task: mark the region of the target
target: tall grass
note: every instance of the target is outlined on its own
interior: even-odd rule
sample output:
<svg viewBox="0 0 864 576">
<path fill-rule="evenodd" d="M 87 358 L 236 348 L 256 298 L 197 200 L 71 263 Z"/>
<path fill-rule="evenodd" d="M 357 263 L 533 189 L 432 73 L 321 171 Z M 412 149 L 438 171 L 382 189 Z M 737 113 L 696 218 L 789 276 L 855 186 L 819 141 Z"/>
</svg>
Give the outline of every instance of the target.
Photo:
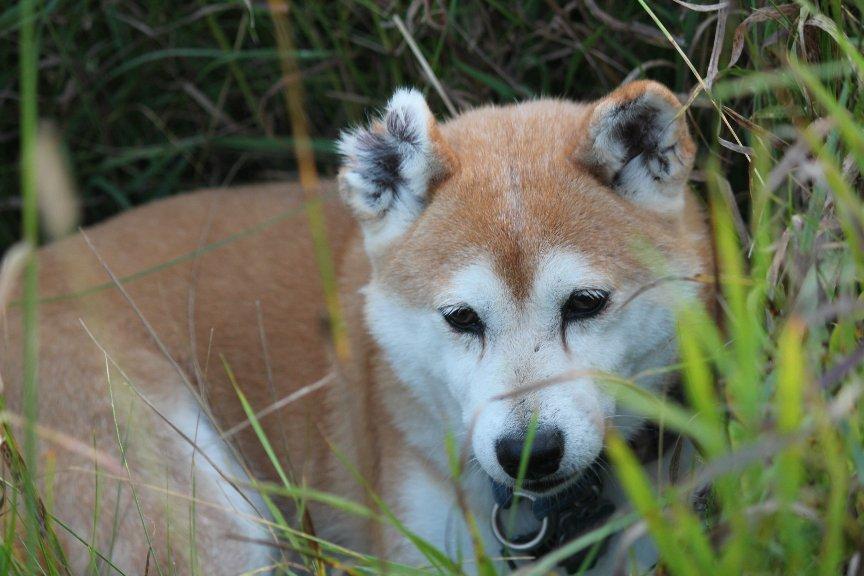
<svg viewBox="0 0 864 576">
<path fill-rule="evenodd" d="M 20 4 L 22 24 L 20 36 L 20 78 L 21 92 L 20 123 L 22 218 L 22 236 L 28 245 L 34 247 L 38 244 L 38 207 L 36 183 L 37 173 L 35 137 L 38 117 L 37 104 L 37 66 L 38 44 L 35 36 L 34 3 L 29 0 Z M 22 408 L 26 422 L 24 432 L 24 464 L 26 471 L 35 478 L 38 473 L 36 424 L 38 417 L 38 270 L 35 256 L 31 251 L 25 270 L 23 329 L 24 339 L 23 353 L 24 357 Z M 34 570 L 37 566 L 35 558 L 39 543 L 37 498 L 33 481 L 24 481 L 23 486 L 24 502 L 29 520 L 26 524 L 28 555 L 28 568 Z"/>
<path fill-rule="evenodd" d="M 606 449 L 635 511 L 565 546 L 560 556 L 593 546 L 610 529 L 647 530 L 657 543 L 665 570 L 672 574 L 861 574 L 864 539 L 862 375 L 864 316 L 864 212 L 861 174 L 864 169 L 864 63 L 861 1 L 825 0 L 712 6 L 659 2 L 389 3 L 358 2 L 302 3 L 275 19 L 264 3 L 116 2 L 101 5 L 56 1 L 24 2 L 0 9 L 3 62 L 21 61 L 0 71 L 0 103 L 20 107 L 20 115 L 0 115 L 0 147 L 20 146 L 21 153 L 4 154 L 0 170 L 0 242 L 7 246 L 20 237 L 37 244 L 35 181 L 38 159 L 32 154 L 37 112 L 60 122 L 80 187 L 89 223 L 136 204 L 194 186 L 286 177 L 315 168 L 295 162 L 296 146 L 306 141 L 302 132 L 289 139 L 291 117 L 279 98 L 285 54 L 300 67 L 310 142 L 320 171 L 333 172 L 332 137 L 403 83 L 427 87 L 430 103 L 444 115 L 447 100 L 460 110 L 488 101 L 508 102 L 541 94 L 593 99 L 627 79 L 647 77 L 661 80 L 681 94 L 702 152 L 693 186 L 710 208 L 717 259 L 717 311 L 686 309 L 679 313 L 680 368 L 687 404 L 660 404 L 632 392 L 627 382 L 609 381 L 624 402 L 695 441 L 705 462 L 697 483 L 654 491 L 627 444 L 612 433 Z M 45 463 L 35 461 L 35 427 L 27 426 L 21 448 L 6 431 L 4 511 L 0 574 L 63 573 L 64 561 L 51 534 L 64 528 L 44 515 L 30 475 Z M 290 548 L 304 551 L 307 570 L 421 572 L 342 549 L 304 531 L 302 519 L 275 514 L 274 529 Z M 404 528 L 382 501 L 368 507 L 300 486 L 285 475 L 280 485 L 259 485 L 262 494 L 327 505 L 394 525 L 421 550 L 437 573 L 457 573 L 461 567 Z M 28 348 L 30 402 L 25 404 L 25 423 L 36 414 L 35 348 Z M 37 293 L 31 266 L 23 304 L 33 328 Z M 707 510 L 693 511 L 686 494 L 710 487 Z M 545 574 L 554 557 L 523 567 L 523 574 Z M 294 34 L 287 42 L 278 19 L 288 17 Z M 431 90 L 430 70 L 446 99 Z M 246 409 L 262 444 L 270 444 Z"/>
</svg>

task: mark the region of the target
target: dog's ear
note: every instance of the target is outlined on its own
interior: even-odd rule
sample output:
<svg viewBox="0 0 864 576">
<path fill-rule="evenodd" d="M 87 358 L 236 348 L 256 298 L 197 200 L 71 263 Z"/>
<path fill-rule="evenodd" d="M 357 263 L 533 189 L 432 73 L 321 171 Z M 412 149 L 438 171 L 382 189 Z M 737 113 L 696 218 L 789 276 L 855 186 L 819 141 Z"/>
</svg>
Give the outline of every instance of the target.
<svg viewBox="0 0 864 576">
<path fill-rule="evenodd" d="M 624 197 L 661 213 L 675 213 L 683 208 L 686 184 L 692 169 L 696 146 L 690 136 L 680 103 L 674 94 L 661 84 L 650 81 L 638 81 L 620 87 L 604 98 L 594 103 L 586 116 L 584 130 L 587 137 L 575 148 L 574 160 L 590 171 L 604 183 Z"/>
<path fill-rule="evenodd" d="M 338 144 L 343 161 L 339 176 L 340 193 L 360 221 L 363 228 L 367 250 L 374 251 L 384 247 L 401 235 L 423 210 L 430 198 L 431 190 L 451 173 L 455 164 L 453 153 L 442 138 L 436 122 L 422 94 L 414 89 L 398 89 L 390 99 L 382 116 L 368 126 L 343 133 Z"/>
</svg>

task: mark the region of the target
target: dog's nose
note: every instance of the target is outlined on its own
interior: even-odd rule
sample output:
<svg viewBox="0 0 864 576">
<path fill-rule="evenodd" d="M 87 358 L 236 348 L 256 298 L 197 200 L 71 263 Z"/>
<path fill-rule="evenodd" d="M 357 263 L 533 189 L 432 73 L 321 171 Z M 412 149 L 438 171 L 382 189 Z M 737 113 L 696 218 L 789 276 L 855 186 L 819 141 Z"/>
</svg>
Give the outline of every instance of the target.
<svg viewBox="0 0 864 576">
<path fill-rule="evenodd" d="M 556 428 L 549 429 L 539 429 L 536 433 L 530 448 L 525 476 L 528 480 L 538 480 L 555 473 L 559 468 L 564 452 L 564 437 L 560 429 Z M 505 472 L 514 479 L 518 476 L 520 462 L 525 442 L 525 435 L 501 437 L 496 442 L 496 455 L 499 463 Z"/>
</svg>

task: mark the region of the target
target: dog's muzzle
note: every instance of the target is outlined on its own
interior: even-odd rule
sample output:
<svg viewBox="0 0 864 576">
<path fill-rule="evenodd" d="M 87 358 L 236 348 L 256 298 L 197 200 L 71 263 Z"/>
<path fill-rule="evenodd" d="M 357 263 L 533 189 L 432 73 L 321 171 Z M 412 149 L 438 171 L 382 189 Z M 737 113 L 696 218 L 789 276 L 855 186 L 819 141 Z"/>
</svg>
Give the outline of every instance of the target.
<svg viewBox="0 0 864 576">
<path fill-rule="evenodd" d="M 615 505 L 602 495 L 602 481 L 599 475 L 587 470 L 567 487 L 550 494 L 515 491 L 510 487 L 492 481 L 492 489 L 495 502 L 491 514 L 491 524 L 494 535 L 502 546 L 502 554 L 512 569 L 518 568 L 512 557 L 516 556 L 538 558 L 599 527 L 615 512 Z M 508 535 L 506 528 L 509 515 L 504 513 L 519 499 L 530 503 L 531 513 L 539 523 L 539 527 L 534 531 L 524 534 Z M 558 563 L 568 574 L 591 568 L 607 546 L 605 538 L 599 542 L 570 556 Z"/>
</svg>

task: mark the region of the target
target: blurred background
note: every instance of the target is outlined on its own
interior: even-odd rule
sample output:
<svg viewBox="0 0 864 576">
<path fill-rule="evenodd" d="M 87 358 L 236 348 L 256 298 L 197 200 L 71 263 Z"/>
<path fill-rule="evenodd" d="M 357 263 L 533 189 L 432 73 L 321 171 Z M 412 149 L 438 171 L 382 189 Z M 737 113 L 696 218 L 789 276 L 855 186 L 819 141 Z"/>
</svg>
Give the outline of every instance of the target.
<svg viewBox="0 0 864 576">
<path fill-rule="evenodd" d="M 637 1 L 552 0 L 461 2 L 455 0 L 288 2 L 280 1 L 46 0 L 37 4 L 39 118 L 53 120 L 65 145 L 82 202 L 84 224 L 90 224 L 132 206 L 192 188 L 294 177 L 295 162 L 284 92 L 283 60 L 274 25 L 274 14 L 286 16 L 293 33 L 292 57 L 299 67 L 312 140 L 321 172 L 332 175 L 336 161 L 332 142 L 341 129 L 363 120 L 399 86 L 409 84 L 423 88 L 434 111 L 444 118 L 450 114 L 408 41 L 414 42 L 456 111 L 491 102 L 504 103 L 543 95 L 592 100 L 628 79 L 659 79 L 685 98 L 698 81 L 674 46 Z M 0 249 L 20 237 L 17 37 L 20 26 L 17 2 L 0 9 L 0 218 Z M 737 40 L 743 53 L 735 67 L 728 69 L 737 26 L 760 4 L 725 7 L 718 78 L 738 77 L 756 61 L 761 69 L 779 66 L 789 45 L 797 41 L 797 8 L 781 10 Z M 705 75 L 717 40 L 718 4 L 696 5 L 666 0 L 650 6 L 696 69 Z M 724 162 L 740 162 L 742 155 L 716 146 L 718 135 L 731 143 L 733 136 L 723 132 L 707 99 L 699 98 L 689 111 L 703 150 L 714 149 Z M 828 59 L 821 50 L 837 51 L 819 36 L 828 36 L 817 26 L 800 29 L 811 58 Z M 752 119 L 748 105 L 734 109 L 745 118 L 731 117 L 737 129 Z M 394 18 L 405 22 L 402 32 Z"/>
</svg>

